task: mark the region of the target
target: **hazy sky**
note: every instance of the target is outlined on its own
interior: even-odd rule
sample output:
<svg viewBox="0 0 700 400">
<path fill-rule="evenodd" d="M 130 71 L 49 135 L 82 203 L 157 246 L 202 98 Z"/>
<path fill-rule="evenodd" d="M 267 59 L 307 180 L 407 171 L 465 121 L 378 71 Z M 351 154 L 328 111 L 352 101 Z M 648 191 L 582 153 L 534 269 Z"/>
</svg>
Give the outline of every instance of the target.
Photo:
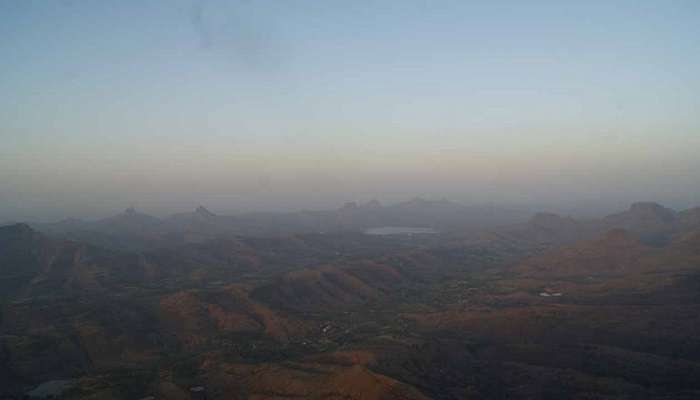
<svg viewBox="0 0 700 400">
<path fill-rule="evenodd" d="M 203 204 L 219 210 L 318 207 L 375 197 L 389 201 L 418 195 L 450 198 L 469 203 L 574 204 L 659 200 L 677 208 L 700 203 L 700 1 L 447 1 L 429 0 L 340 1 L 320 0 L 86 1 L 6 0 L 0 2 L 0 218 L 102 215 L 134 203 L 146 211 L 164 212 Z"/>
</svg>

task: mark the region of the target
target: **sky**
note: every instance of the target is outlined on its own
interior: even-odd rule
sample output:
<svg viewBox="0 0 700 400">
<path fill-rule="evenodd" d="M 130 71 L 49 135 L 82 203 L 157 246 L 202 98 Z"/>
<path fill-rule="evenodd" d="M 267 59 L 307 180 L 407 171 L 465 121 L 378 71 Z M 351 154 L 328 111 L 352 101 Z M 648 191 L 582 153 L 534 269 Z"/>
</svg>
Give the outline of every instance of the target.
<svg viewBox="0 0 700 400">
<path fill-rule="evenodd" d="M 156 214 L 178 211 L 202 204 L 216 210 L 261 210 L 333 207 L 351 200 L 399 201 L 416 196 L 451 199 L 467 203 L 568 205 L 616 207 L 637 200 L 657 201 L 680 209 L 700 203 L 700 1 L 450 1 L 171 0 L 111 1 L 9 0 L 0 2 L 0 219 L 86 217 L 107 215 L 131 205 Z"/>
</svg>

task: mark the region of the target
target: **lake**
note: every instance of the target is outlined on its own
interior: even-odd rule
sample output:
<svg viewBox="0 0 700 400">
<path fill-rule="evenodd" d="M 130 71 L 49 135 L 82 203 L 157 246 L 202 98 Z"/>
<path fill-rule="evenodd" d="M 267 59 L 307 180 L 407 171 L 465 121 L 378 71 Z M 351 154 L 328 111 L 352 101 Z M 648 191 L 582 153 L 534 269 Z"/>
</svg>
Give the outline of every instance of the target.
<svg viewBox="0 0 700 400">
<path fill-rule="evenodd" d="M 434 234 L 439 233 L 434 229 L 430 228 L 418 227 L 378 227 L 365 230 L 364 234 L 373 235 L 403 235 L 426 234 Z"/>
</svg>

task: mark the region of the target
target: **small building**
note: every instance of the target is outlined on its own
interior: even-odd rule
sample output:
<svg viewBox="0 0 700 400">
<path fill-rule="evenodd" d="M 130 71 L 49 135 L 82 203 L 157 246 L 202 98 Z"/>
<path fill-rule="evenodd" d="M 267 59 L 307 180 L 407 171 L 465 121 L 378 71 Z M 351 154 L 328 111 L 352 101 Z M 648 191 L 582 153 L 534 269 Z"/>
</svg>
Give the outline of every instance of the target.
<svg viewBox="0 0 700 400">
<path fill-rule="evenodd" d="M 207 399 L 205 387 L 203 386 L 195 386 L 190 388 L 191 399 L 194 400 L 205 400 Z"/>
<path fill-rule="evenodd" d="M 564 294 L 560 292 L 544 291 L 540 293 L 539 292 L 539 296 L 544 297 L 560 297 Z"/>
</svg>

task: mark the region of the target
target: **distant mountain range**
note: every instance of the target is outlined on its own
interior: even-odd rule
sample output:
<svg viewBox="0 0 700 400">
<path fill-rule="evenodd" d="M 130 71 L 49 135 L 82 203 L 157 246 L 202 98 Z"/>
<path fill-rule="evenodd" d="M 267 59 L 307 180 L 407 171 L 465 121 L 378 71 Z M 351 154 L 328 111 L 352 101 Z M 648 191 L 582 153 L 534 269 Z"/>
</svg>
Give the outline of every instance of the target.
<svg viewBox="0 0 700 400">
<path fill-rule="evenodd" d="M 175 214 L 162 219 L 141 213 L 132 208 L 112 217 L 91 221 L 68 219 L 56 223 L 30 224 L 33 228 L 50 235 L 87 242 L 106 247 L 129 250 L 138 250 L 197 242 L 215 238 L 237 236 L 280 236 L 302 233 L 347 232 L 361 232 L 371 228 L 389 226 L 402 226 L 431 228 L 443 232 L 483 229 L 525 221 L 528 215 L 524 212 L 491 206 L 467 206 L 445 200 L 434 201 L 416 198 L 406 202 L 385 206 L 375 200 L 363 204 L 349 203 L 336 210 L 277 213 L 254 213 L 231 216 L 220 216 L 201 206 L 192 212 Z"/>
<path fill-rule="evenodd" d="M 653 202 L 639 202 L 631 205 L 628 210 L 618 213 L 612 214 L 600 219 L 580 220 L 548 213 L 539 213 L 532 217 L 524 228 L 528 235 L 532 235 L 556 243 L 565 243 L 577 240 L 591 238 L 614 229 L 623 229 L 635 235 L 647 244 L 660 245 L 670 240 L 674 235 L 700 228 L 700 207 L 690 209 L 678 212 Z"/>
<path fill-rule="evenodd" d="M 490 206 L 467 206 L 445 200 L 427 200 L 416 198 L 410 201 L 384 206 L 376 200 L 361 204 L 352 202 L 334 210 L 279 213 L 253 213 L 230 216 L 218 215 L 201 206 L 191 212 L 174 214 L 162 219 L 129 208 L 116 216 L 88 221 L 69 219 L 54 223 L 29 224 L 32 228 L 53 237 L 83 242 L 110 249 L 130 251 L 142 251 L 160 248 L 170 248 L 190 243 L 200 243 L 217 238 L 256 237 L 280 237 L 294 234 L 348 232 L 360 232 L 379 227 L 408 227 L 431 228 L 445 236 L 460 237 L 478 234 L 484 237 L 486 231 L 516 240 L 526 239 L 533 242 L 537 241 L 547 244 L 561 244 L 593 237 L 611 229 L 620 228 L 639 236 L 644 243 L 661 244 L 676 233 L 696 229 L 700 224 L 700 207 L 678 212 L 655 203 L 647 202 L 633 203 L 628 210 L 601 218 L 582 220 L 550 213 L 538 213 L 530 217 L 526 212 Z"/>
<path fill-rule="evenodd" d="M 463 253 L 488 251 L 505 260 L 556 246 L 594 239 L 606 235 L 605 244 L 614 239 L 629 246 L 662 246 L 677 238 L 700 230 L 700 207 L 678 212 L 654 203 L 634 203 L 628 210 L 598 219 L 580 220 L 547 213 L 538 213 L 525 223 L 502 226 L 475 233 L 465 229 L 432 241 L 430 252 L 417 251 L 413 242 L 385 240 L 377 241 L 359 232 L 342 233 L 342 229 L 360 229 L 377 221 L 406 223 L 411 226 L 431 220 L 434 226 L 447 226 L 447 217 L 463 211 L 470 215 L 475 209 L 444 201 L 434 202 L 417 199 L 384 208 L 377 201 L 359 205 L 351 203 L 335 211 L 224 217 L 218 216 L 202 207 L 191 213 L 176 214 L 162 220 L 130 209 L 116 216 L 96 221 L 67 220 L 58 223 L 38 226 L 45 234 L 23 223 L 0 227 L 0 287 L 6 295 L 28 296 L 38 293 L 106 290 L 116 285 L 131 283 L 143 284 L 155 280 L 162 282 L 184 276 L 199 276 L 201 280 L 226 279 L 253 271 L 282 271 L 291 269 L 289 276 L 256 291 L 255 295 L 281 305 L 293 305 L 306 296 L 298 295 L 318 290 L 329 295 L 327 302 L 334 303 L 345 297 L 361 300 L 375 296 L 387 288 L 375 286 L 381 282 L 391 287 L 404 281 L 436 273 L 424 266 L 448 264 L 453 257 L 464 257 Z M 285 229 L 303 231 L 311 216 L 335 227 L 337 233 L 297 233 L 289 235 L 264 237 L 242 236 L 240 227 L 257 224 L 274 224 L 299 218 Z M 348 256 L 371 256 L 403 248 L 412 250 L 406 254 L 397 253 L 378 264 L 349 264 L 341 270 L 337 269 L 337 262 Z M 450 220 L 467 224 L 474 219 L 455 217 Z M 305 265 L 316 269 L 305 271 L 299 268 Z M 364 285 L 359 294 L 351 292 Z M 612 237 L 610 232 L 625 232 Z M 333 260 L 335 265 L 322 265 Z"/>
<path fill-rule="evenodd" d="M 0 227 L 0 396 L 19 397 L 65 378 L 73 385 L 64 398 L 188 398 L 188 389 L 203 387 L 211 398 L 417 399 L 506 398 L 606 398 L 695 399 L 700 391 L 700 208 L 677 212 L 653 203 L 635 203 L 626 211 L 587 221 L 541 212 L 525 222 L 473 231 L 452 213 L 471 209 L 451 203 L 417 200 L 392 206 L 349 204 L 335 211 L 220 217 L 203 208 L 159 220 L 131 209 L 117 216 L 97 221 L 66 221 L 48 226 L 50 234 L 19 223 Z M 370 214 L 388 221 L 442 221 L 451 234 L 395 238 L 367 235 L 359 231 L 337 231 L 249 236 L 239 235 L 241 225 L 288 221 L 284 229 L 308 228 L 309 214 L 335 228 L 371 224 Z M 460 223 L 448 225 L 448 214 Z"/>
</svg>

